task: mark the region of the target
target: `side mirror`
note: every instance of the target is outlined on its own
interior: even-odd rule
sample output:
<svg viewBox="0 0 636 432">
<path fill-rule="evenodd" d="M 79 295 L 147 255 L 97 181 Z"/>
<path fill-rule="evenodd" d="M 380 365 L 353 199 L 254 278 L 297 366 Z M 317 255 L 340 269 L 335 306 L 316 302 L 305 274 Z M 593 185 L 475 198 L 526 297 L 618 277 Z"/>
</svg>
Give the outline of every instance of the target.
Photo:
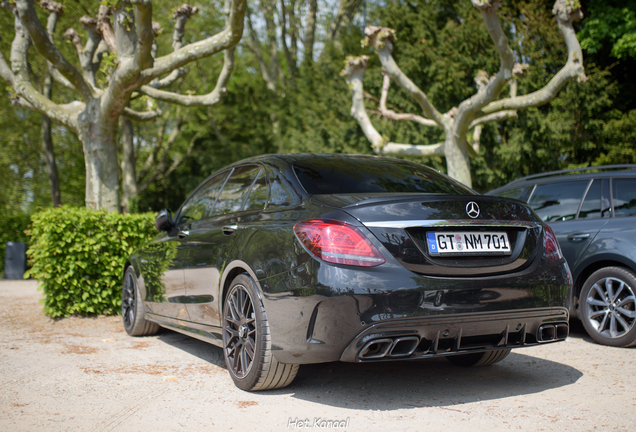
<svg viewBox="0 0 636 432">
<path fill-rule="evenodd" d="M 174 226 L 174 224 L 171 211 L 168 209 L 162 209 L 158 214 L 155 219 L 155 226 L 158 231 L 167 231 L 171 230 Z"/>
</svg>

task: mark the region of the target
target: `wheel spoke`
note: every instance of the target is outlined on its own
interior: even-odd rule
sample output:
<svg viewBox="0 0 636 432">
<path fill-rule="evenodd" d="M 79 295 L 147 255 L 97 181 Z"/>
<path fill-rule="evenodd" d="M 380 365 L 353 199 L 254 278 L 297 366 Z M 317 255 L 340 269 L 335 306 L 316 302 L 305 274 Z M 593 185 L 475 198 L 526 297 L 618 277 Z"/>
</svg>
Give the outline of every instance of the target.
<svg viewBox="0 0 636 432">
<path fill-rule="evenodd" d="M 595 283 L 592 288 L 596 291 L 599 297 L 604 301 L 605 301 L 605 293 L 600 287 L 597 283 Z M 590 298 L 592 297 L 587 297 Z"/>
<path fill-rule="evenodd" d="M 618 313 L 614 313 L 614 316 L 616 320 L 623 328 L 623 333 L 624 333 L 630 330 L 631 326 L 631 325 L 624 320 Z"/>
<path fill-rule="evenodd" d="M 605 283 L 606 294 L 610 301 L 610 302 L 613 301 L 614 296 L 613 287 L 613 280 L 610 278 L 606 278 Z"/>
<path fill-rule="evenodd" d="M 636 304 L 636 298 L 632 295 L 623 299 L 618 303 L 617 304 L 618 307 L 622 307 L 627 304 L 630 303 L 634 304 L 635 302 Z"/>
<path fill-rule="evenodd" d="M 248 340 L 245 346 L 245 351 L 247 355 L 249 358 L 250 363 L 253 361 L 254 357 L 254 346 L 253 341 L 249 340 Z"/>
<path fill-rule="evenodd" d="M 610 327 L 609 329 L 611 337 L 613 337 L 614 338 L 618 336 L 617 324 L 616 323 L 615 314 L 612 313 L 610 317 Z"/>
<path fill-rule="evenodd" d="M 605 308 L 608 306 L 606 302 L 588 297 L 587 300 L 587 304 L 600 307 Z"/>
<path fill-rule="evenodd" d="M 607 320 L 608 314 L 606 313 L 603 318 L 601 322 L 598 325 L 597 330 L 599 333 L 603 331 L 605 327 Z M 595 322 L 594 320 L 593 322 Z"/>
<path fill-rule="evenodd" d="M 622 315 L 623 315 L 631 319 L 635 319 L 636 317 L 636 311 L 634 311 L 622 308 L 623 307 L 617 307 L 616 310 L 618 312 Z"/>
<path fill-rule="evenodd" d="M 598 317 L 607 313 L 607 311 L 605 310 L 601 310 L 597 311 L 589 313 L 589 317 L 590 319 L 594 319 Z"/>
<path fill-rule="evenodd" d="M 612 302 L 616 302 L 618 299 L 625 286 L 625 283 L 622 281 L 620 281 L 620 284 L 618 289 L 615 293 L 613 297 L 609 298 Z"/>
</svg>

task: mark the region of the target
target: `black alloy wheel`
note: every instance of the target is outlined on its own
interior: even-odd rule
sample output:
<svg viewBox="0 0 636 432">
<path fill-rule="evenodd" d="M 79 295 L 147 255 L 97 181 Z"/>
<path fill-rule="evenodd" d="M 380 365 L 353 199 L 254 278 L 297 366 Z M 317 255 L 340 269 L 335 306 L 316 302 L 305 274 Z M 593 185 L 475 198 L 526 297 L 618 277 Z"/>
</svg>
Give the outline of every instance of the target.
<svg viewBox="0 0 636 432">
<path fill-rule="evenodd" d="M 271 340 L 270 331 L 264 308 L 256 290 L 256 285 L 252 278 L 245 274 L 241 274 L 234 279 L 224 300 L 223 315 L 223 349 L 226 365 L 236 386 L 247 391 L 267 390 L 285 387 L 291 383 L 296 376 L 299 366 L 295 364 L 282 364 L 275 359 L 271 351 Z"/>
<path fill-rule="evenodd" d="M 579 314 L 586 330 L 592 339 L 600 344 L 618 347 L 628 347 L 636 345 L 636 276 L 626 269 L 617 267 L 607 267 L 593 273 L 587 280 L 582 288 L 579 305 Z"/>
<path fill-rule="evenodd" d="M 233 375 L 239 378 L 245 378 L 249 372 L 253 364 L 256 347 L 257 331 L 256 324 L 256 316 L 254 310 L 253 302 L 246 287 L 240 284 L 235 284 L 228 296 L 226 303 L 226 307 L 224 313 L 224 344 L 226 359 Z"/>
<path fill-rule="evenodd" d="M 139 290 L 137 284 L 137 278 L 133 267 L 129 266 L 125 271 L 122 289 L 122 308 L 121 310 L 124 327 L 127 333 L 132 336 L 139 336 L 152 335 L 157 333 L 159 329 L 158 325 L 145 319 L 145 313 L 143 307 L 143 302 L 139 294 Z"/>
</svg>

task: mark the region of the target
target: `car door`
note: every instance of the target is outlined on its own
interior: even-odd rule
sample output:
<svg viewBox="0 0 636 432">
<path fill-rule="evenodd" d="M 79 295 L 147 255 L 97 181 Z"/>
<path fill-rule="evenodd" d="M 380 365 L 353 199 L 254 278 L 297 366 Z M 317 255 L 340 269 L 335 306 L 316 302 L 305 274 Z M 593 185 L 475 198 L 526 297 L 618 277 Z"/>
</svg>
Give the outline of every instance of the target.
<svg viewBox="0 0 636 432">
<path fill-rule="evenodd" d="M 165 240 L 161 252 L 163 254 L 164 264 L 167 268 L 163 275 L 165 281 L 161 295 L 155 295 L 155 300 L 151 307 L 154 313 L 187 321 L 191 321 L 185 305 L 186 296 L 185 281 L 185 275 L 184 271 L 188 264 L 189 233 L 193 226 L 213 207 L 218 191 L 227 177 L 228 172 L 224 172 L 210 179 L 197 189 L 185 202 L 177 214 L 175 222 L 175 228 Z"/>
<path fill-rule="evenodd" d="M 188 263 L 185 273 L 186 295 L 186 307 L 192 322 L 205 325 L 220 326 L 220 297 L 220 280 L 224 268 L 232 259 L 237 258 L 237 243 L 241 235 L 241 229 L 262 211 L 267 199 L 267 178 L 264 170 L 258 165 L 244 165 L 234 169 L 219 194 L 214 207 L 204 218 L 193 225 L 188 237 Z"/>
<path fill-rule="evenodd" d="M 574 269 L 580 258 L 609 219 L 609 197 L 607 191 L 603 201 L 603 180 L 598 179 L 594 180 L 581 180 L 541 184 L 537 185 L 529 201 L 530 205 L 541 218 L 548 223 L 554 231 L 566 259 L 571 268 Z"/>
</svg>

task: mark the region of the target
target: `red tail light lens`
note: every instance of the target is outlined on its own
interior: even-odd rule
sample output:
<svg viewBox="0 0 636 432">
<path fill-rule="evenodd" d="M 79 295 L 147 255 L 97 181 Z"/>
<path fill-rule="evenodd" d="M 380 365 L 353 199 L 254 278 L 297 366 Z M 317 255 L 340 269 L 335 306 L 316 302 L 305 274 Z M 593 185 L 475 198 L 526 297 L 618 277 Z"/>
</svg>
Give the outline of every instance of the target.
<svg viewBox="0 0 636 432">
<path fill-rule="evenodd" d="M 557 261 L 564 257 L 563 256 L 561 249 L 555 234 L 551 227 L 546 224 L 545 227 L 545 237 L 544 241 L 545 251 L 546 258 L 552 261 Z"/>
<path fill-rule="evenodd" d="M 368 267 L 378 266 L 386 262 L 385 258 L 357 227 L 333 220 L 309 220 L 297 223 L 294 227 L 294 231 L 299 240 L 311 254 L 329 263 Z"/>
</svg>

